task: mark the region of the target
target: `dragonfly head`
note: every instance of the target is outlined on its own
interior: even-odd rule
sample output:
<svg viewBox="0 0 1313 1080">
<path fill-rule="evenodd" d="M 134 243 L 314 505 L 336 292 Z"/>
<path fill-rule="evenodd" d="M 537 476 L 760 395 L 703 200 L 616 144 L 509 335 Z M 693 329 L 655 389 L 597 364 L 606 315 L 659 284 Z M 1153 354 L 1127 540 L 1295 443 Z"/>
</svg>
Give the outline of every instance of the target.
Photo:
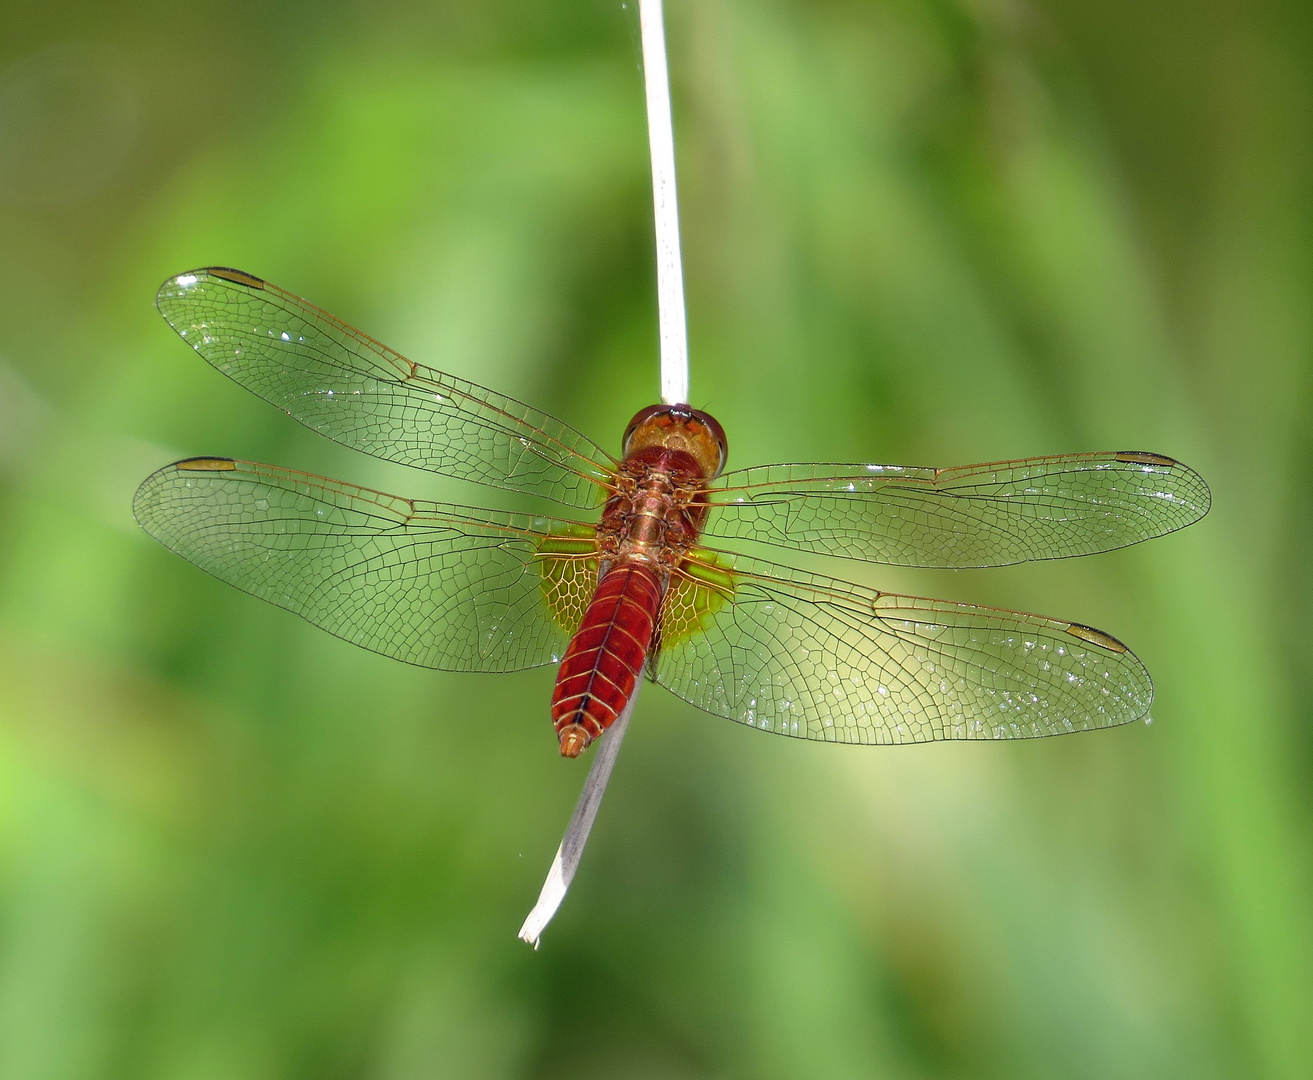
<svg viewBox="0 0 1313 1080">
<path fill-rule="evenodd" d="M 651 405 L 639 411 L 630 422 L 625 432 L 622 447 L 625 456 L 653 447 L 684 451 L 693 457 L 703 472 L 703 479 L 709 481 L 721 473 L 727 460 L 727 438 L 721 425 L 710 415 L 684 404 L 668 405 Z"/>
</svg>

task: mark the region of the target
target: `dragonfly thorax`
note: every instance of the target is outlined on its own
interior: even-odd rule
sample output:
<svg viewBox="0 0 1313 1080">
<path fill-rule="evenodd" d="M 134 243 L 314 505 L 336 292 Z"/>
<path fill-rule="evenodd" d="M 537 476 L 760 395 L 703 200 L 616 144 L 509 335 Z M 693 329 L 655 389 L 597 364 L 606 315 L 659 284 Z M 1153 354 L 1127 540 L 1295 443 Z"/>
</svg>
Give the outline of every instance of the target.
<svg viewBox="0 0 1313 1080">
<path fill-rule="evenodd" d="M 607 563 L 617 560 L 633 560 L 663 567 L 676 566 L 695 542 L 705 521 L 706 505 L 701 496 L 705 489 L 699 464 L 685 451 L 653 446 L 631 454 L 621 465 L 616 478 L 616 492 L 607 502 L 597 531 L 599 552 Z"/>
</svg>

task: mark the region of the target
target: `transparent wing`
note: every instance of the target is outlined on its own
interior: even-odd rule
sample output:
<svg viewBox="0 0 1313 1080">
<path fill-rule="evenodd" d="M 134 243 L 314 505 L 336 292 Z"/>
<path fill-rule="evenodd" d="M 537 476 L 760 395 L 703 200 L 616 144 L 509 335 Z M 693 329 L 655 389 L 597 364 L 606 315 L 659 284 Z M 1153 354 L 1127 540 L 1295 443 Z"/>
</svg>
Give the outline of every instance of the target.
<svg viewBox="0 0 1313 1080">
<path fill-rule="evenodd" d="M 753 539 L 780 546 L 895 565 L 943 568 L 981 567 L 1083 555 L 1120 548 L 1179 529 L 1201 518 L 1210 506 L 1210 492 L 1200 476 L 1175 460 L 1146 452 L 1113 452 L 1058 456 L 939 469 L 897 466 L 808 464 L 763 466 L 727 473 L 709 498 L 715 508 L 705 530 L 707 536 Z"/>
<path fill-rule="evenodd" d="M 1092 628 L 1035 615 L 892 594 L 738 556 L 701 551 L 673 576 L 662 616 L 662 648 L 654 664 L 656 681 L 699 709 L 768 731 L 814 740 L 847 743 L 902 743 L 954 739 L 992 739 L 1036 737 L 1124 724 L 1146 716 L 1153 694 L 1147 669 L 1120 642 Z"/>
<path fill-rule="evenodd" d="M 139 488 L 133 503 L 138 521 L 156 540 L 222 580 L 290 611 L 345 640 L 408 663 L 451 671 L 510 671 L 557 662 L 574 627 L 565 623 L 579 613 L 597 578 L 587 525 L 399 498 L 341 482 L 266 465 L 227 459 L 201 458 L 178 462 L 153 473 Z"/>
<path fill-rule="evenodd" d="M 218 370 L 314 430 L 344 444 L 382 458 L 464 479 L 548 498 L 568 506 L 592 509 L 600 504 L 616 463 L 607 453 L 572 428 L 521 403 L 455 377 L 416 364 L 300 298 L 245 272 L 211 267 L 179 275 L 162 284 L 156 306 L 181 337 Z"/>
</svg>

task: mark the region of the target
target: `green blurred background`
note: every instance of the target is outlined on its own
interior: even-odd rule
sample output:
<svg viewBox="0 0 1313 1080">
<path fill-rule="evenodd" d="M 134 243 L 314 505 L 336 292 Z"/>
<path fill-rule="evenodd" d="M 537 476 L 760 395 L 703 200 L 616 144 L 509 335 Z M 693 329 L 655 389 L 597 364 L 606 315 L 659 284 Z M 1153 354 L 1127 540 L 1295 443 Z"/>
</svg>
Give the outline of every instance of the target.
<svg viewBox="0 0 1313 1080">
<path fill-rule="evenodd" d="M 1313 341 L 1313 12 L 1289 0 L 668 0 L 695 402 L 724 422 L 734 464 L 816 459 L 945 464 L 1079 450 L 1146 448 L 1188 460 L 1212 483 L 1216 509 L 1200 526 L 1143 547 L 1072 563 L 933 575 L 838 563 L 824 569 L 884 587 L 1042 611 L 1106 628 L 1135 647 L 1157 679 L 1154 724 L 1031 743 L 848 749 L 775 738 L 706 717 L 654 687 L 645 691 L 579 879 L 538 954 L 516 940 L 586 771 L 558 757 L 547 713 L 552 671 L 486 678 L 415 671 L 351 647 L 205 576 L 144 537 L 128 508 L 137 482 L 167 460 L 206 452 L 267 460 L 411 495 L 494 503 L 496 497 L 331 446 L 228 382 L 188 351 L 151 308 L 159 281 L 194 265 L 236 265 L 300 293 L 415 358 L 537 404 L 614 448 L 627 417 L 657 396 L 654 272 L 636 18 L 616 0 L 0 4 L 0 1079 L 411 1080 L 418 1078 L 1302 1078 L 1313 1074 L 1313 689 L 1310 345 Z"/>
</svg>

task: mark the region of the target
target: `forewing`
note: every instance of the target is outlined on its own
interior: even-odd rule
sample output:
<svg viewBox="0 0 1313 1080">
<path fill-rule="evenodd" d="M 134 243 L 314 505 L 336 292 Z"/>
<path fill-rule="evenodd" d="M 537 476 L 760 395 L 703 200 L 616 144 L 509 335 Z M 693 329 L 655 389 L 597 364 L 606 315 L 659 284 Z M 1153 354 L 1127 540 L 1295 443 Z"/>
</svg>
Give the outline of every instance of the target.
<svg viewBox="0 0 1313 1080">
<path fill-rule="evenodd" d="M 939 469 L 873 465 L 775 465 L 730 472 L 710 495 L 714 507 L 705 531 L 708 536 L 753 539 L 780 546 L 895 565 L 946 568 L 984 567 L 1083 555 L 1115 549 L 1172 532 L 1201 518 L 1211 505 L 1205 481 L 1185 465 L 1160 455 L 1142 452 L 1113 452 L 1058 456 Z"/>
<path fill-rule="evenodd" d="M 375 456 L 459 478 L 548 498 L 569 506 L 590 509 L 600 505 L 615 462 L 608 454 L 574 429 L 519 402 L 466 381 L 414 363 L 316 307 L 274 285 L 236 270 L 209 268 L 178 275 L 161 285 L 156 303 L 166 320 L 202 357 L 223 373 L 320 434 Z"/>
<path fill-rule="evenodd" d="M 227 459 L 204 458 L 178 462 L 154 473 L 139 488 L 133 504 L 138 521 L 155 539 L 223 581 L 297 614 L 342 639 L 408 663 L 450 671 L 510 671 L 557 662 L 574 627 L 565 625 L 592 564 L 586 525 L 407 499 L 278 467 Z"/>
<path fill-rule="evenodd" d="M 889 744 L 955 739 L 992 739 L 1036 737 L 1124 724 L 1147 716 L 1153 689 L 1146 668 L 1119 641 L 1085 626 L 1018 612 L 891 594 L 738 556 L 700 552 L 673 578 L 663 611 L 662 650 L 655 663 L 655 679 L 686 701 L 709 712 L 767 731 L 820 741 Z"/>
</svg>

